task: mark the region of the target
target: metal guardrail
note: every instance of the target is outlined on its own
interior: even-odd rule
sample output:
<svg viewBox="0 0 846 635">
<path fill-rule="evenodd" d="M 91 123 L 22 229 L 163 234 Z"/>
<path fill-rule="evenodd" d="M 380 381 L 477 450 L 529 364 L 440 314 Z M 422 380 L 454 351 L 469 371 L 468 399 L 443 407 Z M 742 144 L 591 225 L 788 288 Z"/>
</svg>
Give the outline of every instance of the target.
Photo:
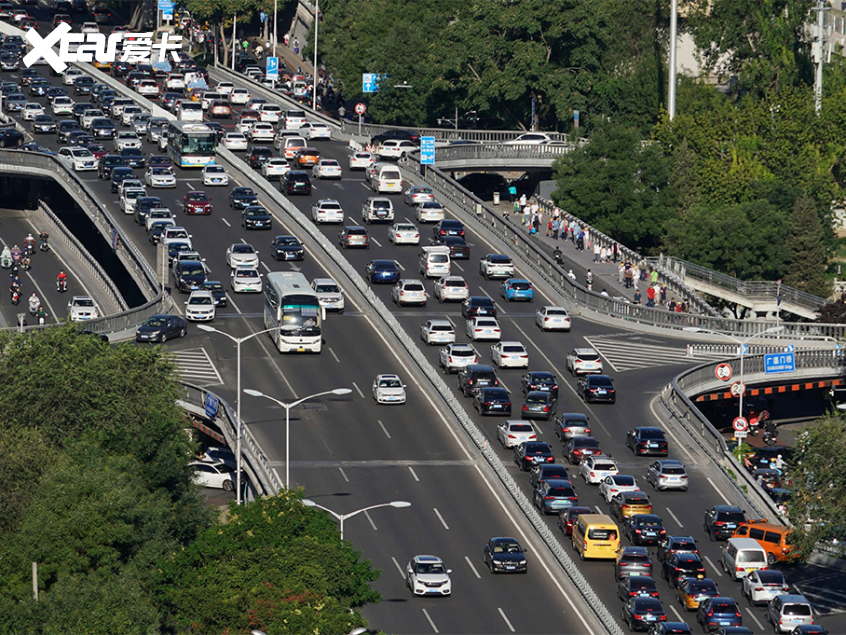
<svg viewBox="0 0 846 635">
<path fill-rule="evenodd" d="M 486 142 L 495 142 L 511 140 L 530 131 L 526 130 L 506 131 L 423 127 L 370 124 L 362 123 L 359 130 L 359 125 L 357 119 L 342 119 L 341 124 L 342 131 L 350 135 L 370 137 L 394 130 L 409 130 L 420 136 L 431 136 L 441 140 L 464 140 Z M 567 142 L 571 141 L 571 135 L 564 133 L 541 131 L 549 136 L 553 141 Z"/>
<path fill-rule="evenodd" d="M 647 258 L 648 262 L 661 270 L 669 270 L 684 280 L 688 278 L 715 286 L 748 299 L 750 302 L 766 300 L 776 303 L 779 289 L 776 282 L 766 281 L 744 281 L 739 279 L 681 259 L 662 255 L 657 258 Z M 791 304 L 812 310 L 816 310 L 828 303 L 827 299 L 804 292 L 781 284 L 780 292 L 782 304 Z"/>
<path fill-rule="evenodd" d="M 565 571 L 608 632 L 614 635 L 623 633 L 614 618 L 596 594 L 558 540 L 558 535 L 552 532 L 536 509 L 521 491 L 516 482 L 485 436 L 469 416 L 463 403 L 455 397 L 439 372 L 430 363 L 420 350 L 415 339 L 409 336 L 402 325 L 369 286 L 361 275 L 346 259 L 335 244 L 328 240 L 320 230 L 304 214 L 262 177 L 229 150 L 221 149 L 218 154 L 225 159 L 246 179 L 254 183 L 256 188 L 288 215 L 299 227 L 303 234 L 308 234 L 345 274 L 351 283 L 367 301 L 415 363 L 420 371 L 442 397 L 453 415 L 478 449 L 542 540 Z"/>
<path fill-rule="evenodd" d="M 436 163 L 443 165 L 452 162 L 459 162 L 464 161 L 472 163 L 489 163 L 493 165 L 497 162 L 508 161 L 517 162 L 513 164 L 518 166 L 521 161 L 534 164 L 541 164 L 550 166 L 559 157 L 566 154 L 579 147 L 580 143 L 567 141 L 560 144 L 548 145 L 485 143 L 435 147 Z"/>
</svg>

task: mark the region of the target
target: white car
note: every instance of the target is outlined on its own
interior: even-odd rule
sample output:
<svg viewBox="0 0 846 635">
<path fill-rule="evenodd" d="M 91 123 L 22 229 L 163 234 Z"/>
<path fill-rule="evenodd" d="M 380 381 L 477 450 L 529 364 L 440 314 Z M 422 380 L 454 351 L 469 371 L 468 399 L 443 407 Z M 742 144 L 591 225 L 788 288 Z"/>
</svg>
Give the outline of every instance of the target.
<svg viewBox="0 0 846 635">
<path fill-rule="evenodd" d="M 548 134 L 535 132 L 530 132 L 528 133 L 524 133 L 513 139 L 502 141 L 502 145 L 539 145 L 553 141 Z"/>
<path fill-rule="evenodd" d="M 364 151 L 357 151 L 350 155 L 349 156 L 349 170 L 365 170 L 375 163 L 375 158 L 372 153 Z"/>
<path fill-rule="evenodd" d="M 44 108 L 40 103 L 29 102 L 24 104 L 21 113 L 23 120 L 28 121 L 34 120 L 36 116 L 47 114 Z"/>
<path fill-rule="evenodd" d="M 766 605 L 778 595 L 787 594 L 790 592 L 782 572 L 774 569 L 757 569 L 749 572 L 742 580 L 742 595 L 748 598 L 750 605 Z"/>
<path fill-rule="evenodd" d="M 99 25 L 95 22 L 84 22 L 81 27 L 80 32 L 84 34 L 91 33 L 100 33 Z"/>
<path fill-rule="evenodd" d="M 466 321 L 466 335 L 472 340 L 477 341 L 486 340 L 499 341 L 501 338 L 501 329 L 496 319 L 489 317 L 480 317 L 476 316 Z"/>
<path fill-rule="evenodd" d="M 151 226 L 155 221 L 171 219 L 173 226 L 176 226 L 175 217 L 169 208 L 154 208 L 149 210 L 144 221 L 146 231 L 149 231 Z"/>
<path fill-rule="evenodd" d="M 344 212 L 342 206 L 337 200 L 331 199 L 319 199 L 312 207 L 312 220 L 317 223 L 343 223 L 344 219 Z"/>
<path fill-rule="evenodd" d="M 511 449 L 525 442 L 537 441 L 537 436 L 535 428 L 530 422 L 523 420 L 507 420 L 497 424 L 497 438 L 501 444 L 505 449 Z"/>
<path fill-rule="evenodd" d="M 592 348 L 575 348 L 566 356 L 566 366 L 570 373 L 575 376 L 593 373 L 599 374 L 603 374 L 603 368 L 602 361 L 598 352 Z"/>
<path fill-rule="evenodd" d="M 471 346 L 466 344 L 451 344 L 439 350 L 439 366 L 444 369 L 444 373 L 452 373 L 457 372 L 467 366 L 478 363 L 479 356 L 475 349 Z"/>
<path fill-rule="evenodd" d="M 262 274 L 261 275 L 256 267 L 237 267 L 231 270 L 230 279 L 232 290 L 237 293 L 243 293 L 248 292 L 257 293 L 261 293 L 263 289 Z"/>
<path fill-rule="evenodd" d="M 99 312 L 93 299 L 88 296 L 74 296 L 69 302 L 67 306 L 68 310 L 69 319 L 74 322 L 78 322 L 85 321 L 99 317 Z"/>
<path fill-rule="evenodd" d="M 74 68 L 69 68 L 64 71 L 62 81 L 64 85 L 69 86 L 73 85 L 77 77 L 84 75 L 84 74 L 81 70 Z"/>
<path fill-rule="evenodd" d="M 539 328 L 544 331 L 559 330 L 569 332 L 571 329 L 571 320 L 568 312 L 564 307 L 550 306 L 546 306 L 539 308 L 536 312 L 536 323 Z"/>
<path fill-rule="evenodd" d="M 227 96 L 231 93 L 235 86 L 232 82 L 224 81 L 218 83 L 215 87 L 216 92 L 218 92 Z"/>
<path fill-rule="evenodd" d="M 480 274 L 487 279 L 500 278 L 510 278 L 514 277 L 514 266 L 509 256 L 501 254 L 488 254 L 480 260 Z"/>
<path fill-rule="evenodd" d="M 309 140 L 319 139 L 330 140 L 332 136 L 331 129 L 327 124 L 319 122 L 307 122 L 299 128 L 299 135 Z"/>
<path fill-rule="evenodd" d="M 166 87 L 168 91 L 182 91 L 185 87 L 185 80 L 183 75 L 179 73 L 172 73 L 167 76 L 165 83 Z"/>
<path fill-rule="evenodd" d="M 176 176 L 171 167 L 150 167 L 145 173 L 145 183 L 152 188 L 175 188 L 177 184 Z"/>
<path fill-rule="evenodd" d="M 188 245 L 188 249 L 192 251 L 193 247 L 191 241 L 192 235 L 188 233 L 186 228 L 179 226 L 172 226 L 164 229 L 161 239 L 161 243 L 166 246 L 171 242 L 176 241 L 184 242 Z"/>
<path fill-rule="evenodd" d="M 246 151 L 248 148 L 247 138 L 243 134 L 235 132 L 226 133 L 223 139 L 223 144 L 225 148 L 231 151 Z"/>
<path fill-rule="evenodd" d="M 118 132 L 114 142 L 115 149 L 118 153 L 125 148 L 135 148 L 140 149 L 143 147 L 140 139 L 136 133 L 131 131 L 121 131 Z"/>
<path fill-rule="evenodd" d="M 279 120 L 282 113 L 282 108 L 277 104 L 262 104 L 259 110 L 260 120 L 264 122 L 277 123 Z"/>
<path fill-rule="evenodd" d="M 583 458 L 579 465 L 579 473 L 586 483 L 596 485 L 600 483 L 607 477 L 617 475 L 619 471 L 614 459 L 604 455 L 594 455 Z"/>
<path fill-rule="evenodd" d="M 247 267 L 258 268 L 259 264 L 259 253 L 252 245 L 244 243 L 234 243 L 226 249 L 226 263 L 230 268 L 234 268 L 243 266 Z"/>
<path fill-rule="evenodd" d="M 134 116 L 139 114 L 143 114 L 144 112 L 140 107 L 136 106 L 126 106 L 122 112 L 120 116 L 121 124 L 124 126 L 129 126 Z"/>
<path fill-rule="evenodd" d="M 449 575 L 452 571 L 446 568 L 442 560 L 438 557 L 425 555 L 417 555 L 407 565 L 405 574 L 406 584 L 413 594 L 424 596 L 428 595 L 443 596 L 451 596 L 451 580 Z"/>
<path fill-rule="evenodd" d="M 639 491 L 640 489 L 635 478 L 629 475 L 616 474 L 607 476 L 599 483 L 599 493 L 609 505 L 614 496 L 622 492 Z"/>
<path fill-rule="evenodd" d="M 200 100 L 202 110 L 208 110 L 212 102 L 218 100 L 223 100 L 227 97 L 222 94 L 217 92 L 210 91 L 203 94 Z"/>
<path fill-rule="evenodd" d="M 345 306 L 344 295 L 337 282 L 330 278 L 315 278 L 312 282 L 312 288 L 317 296 L 320 306 L 327 311 L 334 311 L 343 314 Z"/>
<path fill-rule="evenodd" d="M 79 120 L 80 125 L 83 129 L 90 130 L 93 120 L 97 118 L 105 118 L 106 116 L 104 112 L 100 109 L 86 109 L 83 113 Z"/>
<path fill-rule="evenodd" d="M 246 105 L 250 100 L 250 94 L 248 90 L 244 88 L 233 88 L 228 96 L 230 104 L 235 105 Z"/>
<path fill-rule="evenodd" d="M 74 147 L 70 148 L 66 147 L 62 147 L 58 152 L 58 158 L 75 171 L 84 171 L 97 170 L 99 162 L 87 148 Z"/>
<path fill-rule="evenodd" d="M 401 140 L 391 139 L 385 141 L 378 149 L 377 153 L 380 158 L 387 158 L 398 159 L 403 157 L 412 152 L 416 151 L 418 148 L 413 142 L 406 140 Z"/>
<path fill-rule="evenodd" d="M 400 306 L 414 305 L 421 306 L 426 306 L 428 296 L 421 281 L 412 279 L 401 279 L 392 286 L 391 295 L 393 302 Z"/>
<path fill-rule="evenodd" d="M 260 142 L 272 142 L 275 135 L 275 131 L 272 124 L 270 123 L 258 121 L 253 124 L 249 132 L 251 141 L 255 143 Z"/>
<path fill-rule="evenodd" d="M 322 158 L 313 166 L 312 171 L 313 176 L 318 179 L 342 179 L 342 169 L 339 163 L 333 159 Z"/>
<path fill-rule="evenodd" d="M 249 137 L 253 126 L 258 123 L 259 123 L 257 119 L 253 117 L 242 117 L 235 126 L 235 131 L 242 134 L 246 137 Z"/>
<path fill-rule="evenodd" d="M 215 304 L 214 297 L 211 291 L 203 290 L 192 291 L 186 302 L 185 315 L 187 320 L 194 321 L 212 321 L 215 317 Z"/>
<path fill-rule="evenodd" d="M 374 399 L 381 404 L 402 404 L 406 402 L 406 395 L 405 386 L 398 375 L 392 374 L 379 374 L 373 382 L 372 391 Z"/>
<path fill-rule="evenodd" d="M 218 185 L 225 186 L 229 184 L 229 177 L 224 167 L 220 165 L 205 165 L 202 172 L 203 186 L 211 186 Z"/>
<path fill-rule="evenodd" d="M 420 234 L 418 229 L 414 224 L 401 222 L 393 224 L 388 230 L 388 237 L 390 242 L 396 245 L 404 244 L 419 245 L 420 241 Z"/>
<path fill-rule="evenodd" d="M 439 302 L 452 301 L 458 301 L 462 302 L 469 297 L 469 287 L 463 277 L 450 275 L 440 277 L 437 281 L 433 283 L 433 295 Z"/>
<path fill-rule="evenodd" d="M 429 319 L 420 327 L 420 334 L 421 338 L 427 345 L 455 343 L 456 336 L 453 325 L 447 319 Z"/>
<path fill-rule="evenodd" d="M 291 168 L 289 162 L 284 157 L 272 157 L 262 164 L 261 170 L 264 177 L 269 180 L 279 180 L 292 169 Z"/>
<path fill-rule="evenodd" d="M 423 223 L 430 222 L 435 223 L 439 222 L 445 218 L 445 209 L 441 204 L 435 201 L 431 201 L 422 203 L 416 206 L 416 217 L 419 222 Z"/>
<path fill-rule="evenodd" d="M 54 116 L 63 115 L 72 115 L 74 103 L 72 99 L 66 96 L 57 96 L 52 103 L 51 109 Z"/>
<path fill-rule="evenodd" d="M 529 359 L 528 352 L 524 345 L 518 341 L 501 341 L 491 346 L 491 362 L 501 368 L 528 368 L 529 364 Z"/>
<path fill-rule="evenodd" d="M 140 180 L 135 178 L 125 179 L 121 182 L 118 193 L 119 196 L 123 196 L 124 191 L 130 188 L 144 188 L 144 184 Z"/>
<path fill-rule="evenodd" d="M 192 482 L 197 485 L 205 487 L 222 489 L 226 491 L 234 491 L 236 482 L 236 475 L 223 461 L 215 464 L 200 461 L 190 462 L 188 467 L 192 469 Z"/>
</svg>

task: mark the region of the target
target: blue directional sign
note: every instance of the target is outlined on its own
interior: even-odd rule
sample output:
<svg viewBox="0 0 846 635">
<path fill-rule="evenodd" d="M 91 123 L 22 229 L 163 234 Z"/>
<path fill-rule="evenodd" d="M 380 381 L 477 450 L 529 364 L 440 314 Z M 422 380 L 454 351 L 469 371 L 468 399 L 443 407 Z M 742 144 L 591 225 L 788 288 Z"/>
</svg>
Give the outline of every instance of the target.
<svg viewBox="0 0 846 635">
<path fill-rule="evenodd" d="M 738 355 L 744 355 L 748 354 L 748 346 L 745 344 L 741 344 L 738 351 Z"/>
<path fill-rule="evenodd" d="M 265 22 L 267 18 L 267 16 L 264 12 L 260 12 L 260 20 L 261 22 Z"/>
<path fill-rule="evenodd" d="M 435 137 L 428 136 L 430 137 L 421 137 L 421 142 L 420 163 L 426 165 L 435 165 Z"/>
<path fill-rule="evenodd" d="M 795 358 L 794 353 L 776 353 L 774 354 L 767 354 L 764 356 L 765 366 L 765 374 L 789 372 L 795 372 Z"/>
<path fill-rule="evenodd" d="M 265 72 L 266 79 L 275 81 L 279 79 L 279 57 L 267 57 L 266 60 L 266 74 Z"/>
<path fill-rule="evenodd" d="M 158 7 L 162 14 L 163 19 L 172 19 L 175 5 L 175 0 L 158 0 Z"/>
<path fill-rule="evenodd" d="M 205 412 L 207 417 L 211 420 L 214 421 L 218 412 L 219 405 L 219 401 L 217 397 L 207 392 L 205 402 Z"/>
<path fill-rule="evenodd" d="M 362 76 L 363 87 L 362 90 L 363 93 L 373 93 L 378 92 L 379 81 L 380 79 L 380 74 L 372 73 L 363 73 Z"/>
</svg>

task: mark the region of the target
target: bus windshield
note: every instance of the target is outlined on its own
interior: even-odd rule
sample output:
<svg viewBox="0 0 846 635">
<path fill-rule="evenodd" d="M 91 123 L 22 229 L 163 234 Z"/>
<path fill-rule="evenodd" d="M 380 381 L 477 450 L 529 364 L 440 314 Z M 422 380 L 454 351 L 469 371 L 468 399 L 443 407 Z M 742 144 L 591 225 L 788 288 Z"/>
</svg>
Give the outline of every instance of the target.
<svg viewBox="0 0 846 635">
<path fill-rule="evenodd" d="M 304 335 L 320 335 L 319 319 L 319 303 L 310 297 L 298 298 L 294 296 L 283 300 L 280 328 L 288 333 L 295 332 Z"/>
<path fill-rule="evenodd" d="M 181 137 L 179 149 L 184 154 L 214 154 L 215 142 L 214 133 L 202 134 L 193 133 Z"/>
</svg>

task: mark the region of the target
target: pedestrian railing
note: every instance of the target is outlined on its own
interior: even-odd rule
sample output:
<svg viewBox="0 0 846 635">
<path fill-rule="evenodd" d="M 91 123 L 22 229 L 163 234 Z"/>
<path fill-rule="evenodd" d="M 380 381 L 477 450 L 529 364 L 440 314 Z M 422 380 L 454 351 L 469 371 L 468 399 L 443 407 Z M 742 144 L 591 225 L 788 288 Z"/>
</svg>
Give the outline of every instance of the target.
<svg viewBox="0 0 846 635">
<path fill-rule="evenodd" d="M 461 140 L 485 142 L 496 142 L 512 140 L 530 131 L 524 130 L 484 130 L 386 125 L 363 123 L 359 125 L 356 115 L 352 114 L 350 119 L 341 119 L 341 128 L 343 132 L 351 135 L 371 137 L 377 135 L 396 130 L 408 130 L 419 136 L 431 136 L 437 139 L 451 141 Z M 566 133 L 550 132 L 544 132 L 555 142 L 572 142 L 571 135 Z"/>
<path fill-rule="evenodd" d="M 547 145 L 489 143 L 471 144 L 462 144 L 453 146 L 437 147 L 435 151 L 436 163 L 445 164 L 460 162 L 487 162 L 514 161 L 516 166 L 520 161 L 541 162 L 551 165 L 554 160 L 578 147 L 581 143 L 577 142 L 566 141 L 559 144 Z"/>
</svg>

